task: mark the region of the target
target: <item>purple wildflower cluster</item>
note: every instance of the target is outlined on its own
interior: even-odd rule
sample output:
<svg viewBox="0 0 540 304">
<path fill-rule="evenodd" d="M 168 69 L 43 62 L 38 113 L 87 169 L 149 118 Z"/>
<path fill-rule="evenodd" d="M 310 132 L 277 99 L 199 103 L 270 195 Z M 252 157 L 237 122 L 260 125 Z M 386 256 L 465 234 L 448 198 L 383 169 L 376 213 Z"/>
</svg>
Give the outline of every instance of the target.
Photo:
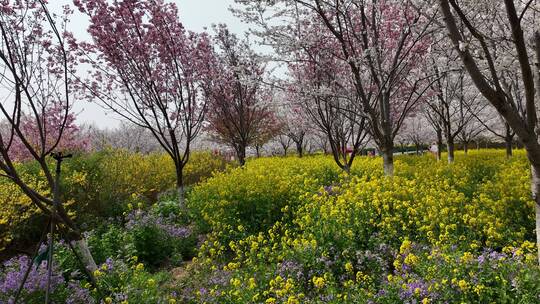
<svg viewBox="0 0 540 304">
<path fill-rule="evenodd" d="M 13 303 L 17 292 L 28 268 L 30 260 L 28 256 L 21 255 L 4 262 L 0 271 L 0 303 Z M 63 289 L 67 289 L 68 296 L 64 301 L 69 304 L 88 303 L 95 303 L 88 290 L 81 287 L 81 283 L 74 281 L 66 282 L 58 268 L 53 263 L 53 268 L 50 285 L 53 294 L 57 291 Z M 38 297 L 46 292 L 48 276 L 47 273 L 47 262 L 45 261 L 39 265 L 31 264 L 31 268 L 21 294 L 23 302 L 25 298 L 36 296 Z"/>
<path fill-rule="evenodd" d="M 226 270 L 216 269 L 209 277 L 206 286 L 191 286 L 184 289 L 179 298 L 184 302 L 189 303 L 197 302 L 198 303 L 217 303 L 214 301 L 222 295 L 222 289 L 229 285 L 231 277 L 231 272 Z M 216 288 L 217 290 L 213 295 L 209 293 L 209 288 Z M 175 298 L 179 295 L 175 293 L 172 297 Z"/>
<path fill-rule="evenodd" d="M 125 227 L 128 229 L 132 229 L 136 227 L 149 226 L 154 225 L 158 227 L 164 231 L 172 237 L 177 238 L 186 238 L 190 236 L 192 232 L 189 227 L 181 226 L 174 224 L 175 218 L 172 214 L 167 217 L 163 217 L 163 216 L 141 210 L 134 210 L 127 215 L 127 222 Z"/>
<path fill-rule="evenodd" d="M 29 260 L 28 256 L 21 255 L 6 261 L 3 265 L 4 270 L 0 276 L 0 292 L 5 295 L 10 294 L 14 295 L 17 291 L 21 283 L 28 268 Z M 47 284 L 47 264 L 45 260 L 44 262 L 37 266 L 32 264 L 29 274 L 24 286 L 24 291 L 27 293 L 33 293 L 39 291 L 45 291 Z M 53 273 L 51 277 L 51 288 L 53 291 L 56 287 L 65 283 L 64 279 L 60 272 L 53 266 Z"/>
</svg>

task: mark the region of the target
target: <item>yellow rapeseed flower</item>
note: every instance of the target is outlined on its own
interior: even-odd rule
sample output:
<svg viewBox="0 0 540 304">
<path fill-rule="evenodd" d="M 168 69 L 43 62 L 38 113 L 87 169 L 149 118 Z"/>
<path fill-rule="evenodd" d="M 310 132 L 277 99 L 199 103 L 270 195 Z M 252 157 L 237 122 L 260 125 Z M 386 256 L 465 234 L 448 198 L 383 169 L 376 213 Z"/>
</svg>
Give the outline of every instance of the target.
<svg viewBox="0 0 540 304">
<path fill-rule="evenodd" d="M 315 287 L 320 289 L 324 287 L 325 285 L 325 279 L 322 277 L 313 276 L 312 281 Z"/>
</svg>

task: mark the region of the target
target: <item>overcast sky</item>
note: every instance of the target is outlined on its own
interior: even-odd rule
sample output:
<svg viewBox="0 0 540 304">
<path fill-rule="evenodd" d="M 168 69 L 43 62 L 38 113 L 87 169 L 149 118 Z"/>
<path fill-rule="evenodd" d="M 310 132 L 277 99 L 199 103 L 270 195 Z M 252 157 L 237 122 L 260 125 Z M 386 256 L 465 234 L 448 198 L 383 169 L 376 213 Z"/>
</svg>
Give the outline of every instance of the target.
<svg viewBox="0 0 540 304">
<path fill-rule="evenodd" d="M 227 24 L 232 31 L 241 35 L 249 29 L 248 25 L 244 24 L 231 13 L 228 8 L 234 4 L 234 0 L 173 0 L 179 8 L 179 12 L 181 21 L 188 30 L 200 32 L 206 29 L 211 32 L 211 24 L 223 23 Z M 111 113 L 108 113 L 98 105 L 80 101 L 75 106 L 75 110 L 78 114 L 78 122 L 93 123 L 102 128 L 110 127 L 114 127 L 119 124 L 118 117 Z M 76 12 L 70 24 L 70 29 L 78 39 L 82 39 L 86 40 L 90 38 L 86 32 L 88 24 L 87 17 Z M 64 4 L 72 4 L 72 0 L 55 0 L 49 2 L 50 10 L 54 12 L 61 12 Z"/>
</svg>

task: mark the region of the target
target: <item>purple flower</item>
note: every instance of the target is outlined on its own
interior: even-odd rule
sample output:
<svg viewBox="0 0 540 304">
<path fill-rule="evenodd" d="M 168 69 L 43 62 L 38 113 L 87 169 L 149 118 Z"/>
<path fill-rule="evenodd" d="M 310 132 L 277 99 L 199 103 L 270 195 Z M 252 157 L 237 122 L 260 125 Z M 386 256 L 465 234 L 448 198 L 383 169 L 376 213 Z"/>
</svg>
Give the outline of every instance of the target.
<svg viewBox="0 0 540 304">
<path fill-rule="evenodd" d="M 0 275 L 0 293 L 6 295 L 15 295 L 19 287 L 22 282 L 27 269 L 28 269 L 29 259 L 27 256 L 18 256 L 9 260 L 4 263 L 4 270 Z M 26 281 L 24 285 L 24 292 L 30 294 L 39 291 L 45 291 L 47 287 L 47 282 L 48 278 L 47 271 L 47 264 L 45 261 L 38 266 L 32 265 Z M 65 283 L 64 279 L 60 271 L 53 265 L 53 271 L 50 284 L 53 291 L 60 285 Z"/>
<path fill-rule="evenodd" d="M 423 298 L 428 296 L 428 287 L 426 283 L 422 281 L 418 281 L 406 284 L 406 288 L 401 290 L 399 294 L 401 300 L 406 300 L 411 298 L 416 295 Z"/>
<path fill-rule="evenodd" d="M 176 225 L 173 223 L 175 218 L 172 215 L 166 218 L 165 219 L 162 215 L 158 215 L 140 210 L 135 210 L 126 215 L 127 222 L 125 226 L 128 229 L 133 229 L 139 227 L 151 226 L 155 226 L 164 231 L 170 236 L 174 238 L 186 238 L 190 236 L 192 232 L 190 228 Z"/>
<path fill-rule="evenodd" d="M 76 304 L 91 303 L 95 303 L 95 301 L 91 296 L 89 290 L 87 289 L 82 288 L 77 282 L 70 282 L 69 281 L 68 286 L 70 290 L 70 294 L 68 298 L 66 300 L 66 304 Z"/>
<path fill-rule="evenodd" d="M 486 255 L 482 254 L 478 256 L 477 261 L 480 266 L 484 264 L 485 260 L 485 256 Z"/>
<path fill-rule="evenodd" d="M 105 265 L 107 266 L 107 270 L 110 271 L 114 269 L 113 263 L 113 259 L 109 257 L 109 258 L 106 259 Z"/>
<path fill-rule="evenodd" d="M 282 278 L 289 277 L 289 276 L 298 280 L 302 279 L 304 276 L 304 270 L 302 266 L 302 265 L 295 261 L 290 260 L 286 260 L 281 263 L 278 266 L 277 272 Z"/>
<path fill-rule="evenodd" d="M 214 285 L 225 286 L 229 284 L 231 274 L 227 271 L 221 270 L 216 270 L 212 275 L 208 281 L 210 285 Z"/>
</svg>

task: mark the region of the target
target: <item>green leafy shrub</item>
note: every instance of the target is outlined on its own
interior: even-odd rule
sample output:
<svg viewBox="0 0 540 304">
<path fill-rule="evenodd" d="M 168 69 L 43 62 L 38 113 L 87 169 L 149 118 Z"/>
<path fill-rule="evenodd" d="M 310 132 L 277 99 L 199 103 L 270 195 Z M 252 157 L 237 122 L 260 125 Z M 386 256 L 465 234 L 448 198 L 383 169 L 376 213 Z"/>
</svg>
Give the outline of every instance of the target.
<svg viewBox="0 0 540 304">
<path fill-rule="evenodd" d="M 105 218 L 109 221 L 122 217 L 123 213 L 129 211 L 128 205 L 137 206 L 150 206 L 158 200 L 158 196 L 175 186 L 176 177 L 173 164 L 169 156 L 164 153 L 141 154 L 118 150 L 107 150 L 84 154 L 79 154 L 64 162 L 62 169 L 62 201 L 71 216 L 83 230 L 90 230 L 101 225 Z M 0 177 L 0 252 L 14 240 L 23 247 L 36 241 L 39 237 L 46 221 L 40 210 L 31 203 L 18 187 L 6 179 Z M 186 185 L 190 186 L 208 178 L 215 172 L 225 170 L 229 165 L 224 159 L 209 152 L 193 152 L 187 165 L 184 170 Z M 22 176 L 29 184 L 47 194 L 45 180 L 35 162 L 19 164 Z"/>
</svg>

